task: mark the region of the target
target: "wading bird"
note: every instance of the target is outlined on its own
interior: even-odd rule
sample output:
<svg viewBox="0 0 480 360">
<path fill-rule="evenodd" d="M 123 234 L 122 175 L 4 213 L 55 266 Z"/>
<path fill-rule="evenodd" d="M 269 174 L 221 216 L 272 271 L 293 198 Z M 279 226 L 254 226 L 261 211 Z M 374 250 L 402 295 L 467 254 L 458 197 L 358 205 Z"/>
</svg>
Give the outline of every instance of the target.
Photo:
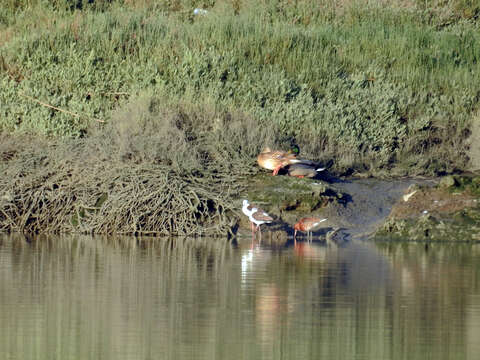
<svg viewBox="0 0 480 360">
<path fill-rule="evenodd" d="M 259 229 L 261 234 L 260 224 L 261 225 L 265 223 L 269 223 L 273 221 L 273 218 L 268 215 L 265 211 L 258 207 L 249 203 L 247 199 L 243 200 L 242 212 L 247 216 L 248 216 L 251 224 L 252 238 Z"/>
<path fill-rule="evenodd" d="M 326 218 L 322 219 L 314 217 L 307 217 L 300 219 L 294 226 L 294 239 L 296 242 L 296 237 L 297 231 L 307 232 L 307 240 L 311 234 L 311 230 L 318 226 L 321 223 L 327 220 Z"/>
</svg>

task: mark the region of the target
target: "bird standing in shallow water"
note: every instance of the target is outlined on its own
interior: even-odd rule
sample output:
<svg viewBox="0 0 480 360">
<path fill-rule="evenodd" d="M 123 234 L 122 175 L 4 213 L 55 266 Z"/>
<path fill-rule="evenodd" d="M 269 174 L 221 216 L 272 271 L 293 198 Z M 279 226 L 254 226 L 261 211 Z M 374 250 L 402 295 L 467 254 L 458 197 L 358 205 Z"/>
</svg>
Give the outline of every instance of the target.
<svg viewBox="0 0 480 360">
<path fill-rule="evenodd" d="M 261 234 L 260 224 L 261 225 L 265 223 L 269 223 L 273 221 L 273 218 L 268 215 L 264 210 L 254 205 L 250 204 L 248 200 L 243 200 L 242 212 L 247 216 L 248 216 L 251 223 L 252 237 L 254 237 L 254 235 L 259 229 Z"/>
<path fill-rule="evenodd" d="M 314 217 L 307 217 L 300 219 L 294 226 L 294 239 L 296 242 L 296 237 L 297 231 L 307 232 L 307 240 L 310 234 L 311 236 L 311 230 L 318 226 L 321 223 L 327 220 L 326 218 L 322 219 Z"/>
</svg>

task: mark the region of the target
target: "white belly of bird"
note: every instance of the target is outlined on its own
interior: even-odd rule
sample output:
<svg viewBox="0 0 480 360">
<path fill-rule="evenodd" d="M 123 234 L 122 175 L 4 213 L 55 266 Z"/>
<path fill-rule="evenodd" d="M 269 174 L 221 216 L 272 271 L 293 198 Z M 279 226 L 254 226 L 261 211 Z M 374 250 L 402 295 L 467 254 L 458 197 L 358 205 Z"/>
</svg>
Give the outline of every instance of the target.
<svg viewBox="0 0 480 360">
<path fill-rule="evenodd" d="M 258 220 L 253 217 L 253 214 L 249 216 L 249 220 L 257 225 L 260 225 L 266 223 L 271 221 Z"/>
</svg>

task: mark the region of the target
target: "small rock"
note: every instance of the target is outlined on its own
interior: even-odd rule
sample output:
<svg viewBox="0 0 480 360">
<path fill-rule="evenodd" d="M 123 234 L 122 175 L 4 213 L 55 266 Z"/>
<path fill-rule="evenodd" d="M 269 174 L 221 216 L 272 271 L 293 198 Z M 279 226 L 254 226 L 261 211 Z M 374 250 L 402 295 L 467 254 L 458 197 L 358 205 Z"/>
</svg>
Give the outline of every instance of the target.
<svg viewBox="0 0 480 360">
<path fill-rule="evenodd" d="M 458 186 L 458 184 L 456 180 L 453 176 L 449 175 L 451 176 L 446 176 L 441 179 L 439 183 L 439 186 L 445 188 L 453 187 L 454 186 Z"/>
<path fill-rule="evenodd" d="M 345 240 L 345 236 L 341 236 L 339 235 L 339 231 L 342 230 L 338 227 L 336 227 L 330 231 L 326 234 L 326 240 L 329 241 L 338 241 Z"/>
</svg>

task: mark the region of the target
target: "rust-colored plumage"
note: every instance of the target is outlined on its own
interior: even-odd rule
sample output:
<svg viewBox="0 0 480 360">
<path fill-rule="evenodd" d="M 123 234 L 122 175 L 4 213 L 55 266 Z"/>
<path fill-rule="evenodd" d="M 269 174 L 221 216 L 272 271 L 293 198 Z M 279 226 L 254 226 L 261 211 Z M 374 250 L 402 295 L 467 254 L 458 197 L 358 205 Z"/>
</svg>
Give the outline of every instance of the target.
<svg viewBox="0 0 480 360">
<path fill-rule="evenodd" d="M 294 240 L 296 237 L 297 231 L 307 232 L 307 238 L 311 233 L 311 231 L 315 228 L 321 223 L 327 220 L 326 218 L 320 219 L 322 218 L 312 217 L 307 217 L 300 219 L 294 226 Z"/>
</svg>

